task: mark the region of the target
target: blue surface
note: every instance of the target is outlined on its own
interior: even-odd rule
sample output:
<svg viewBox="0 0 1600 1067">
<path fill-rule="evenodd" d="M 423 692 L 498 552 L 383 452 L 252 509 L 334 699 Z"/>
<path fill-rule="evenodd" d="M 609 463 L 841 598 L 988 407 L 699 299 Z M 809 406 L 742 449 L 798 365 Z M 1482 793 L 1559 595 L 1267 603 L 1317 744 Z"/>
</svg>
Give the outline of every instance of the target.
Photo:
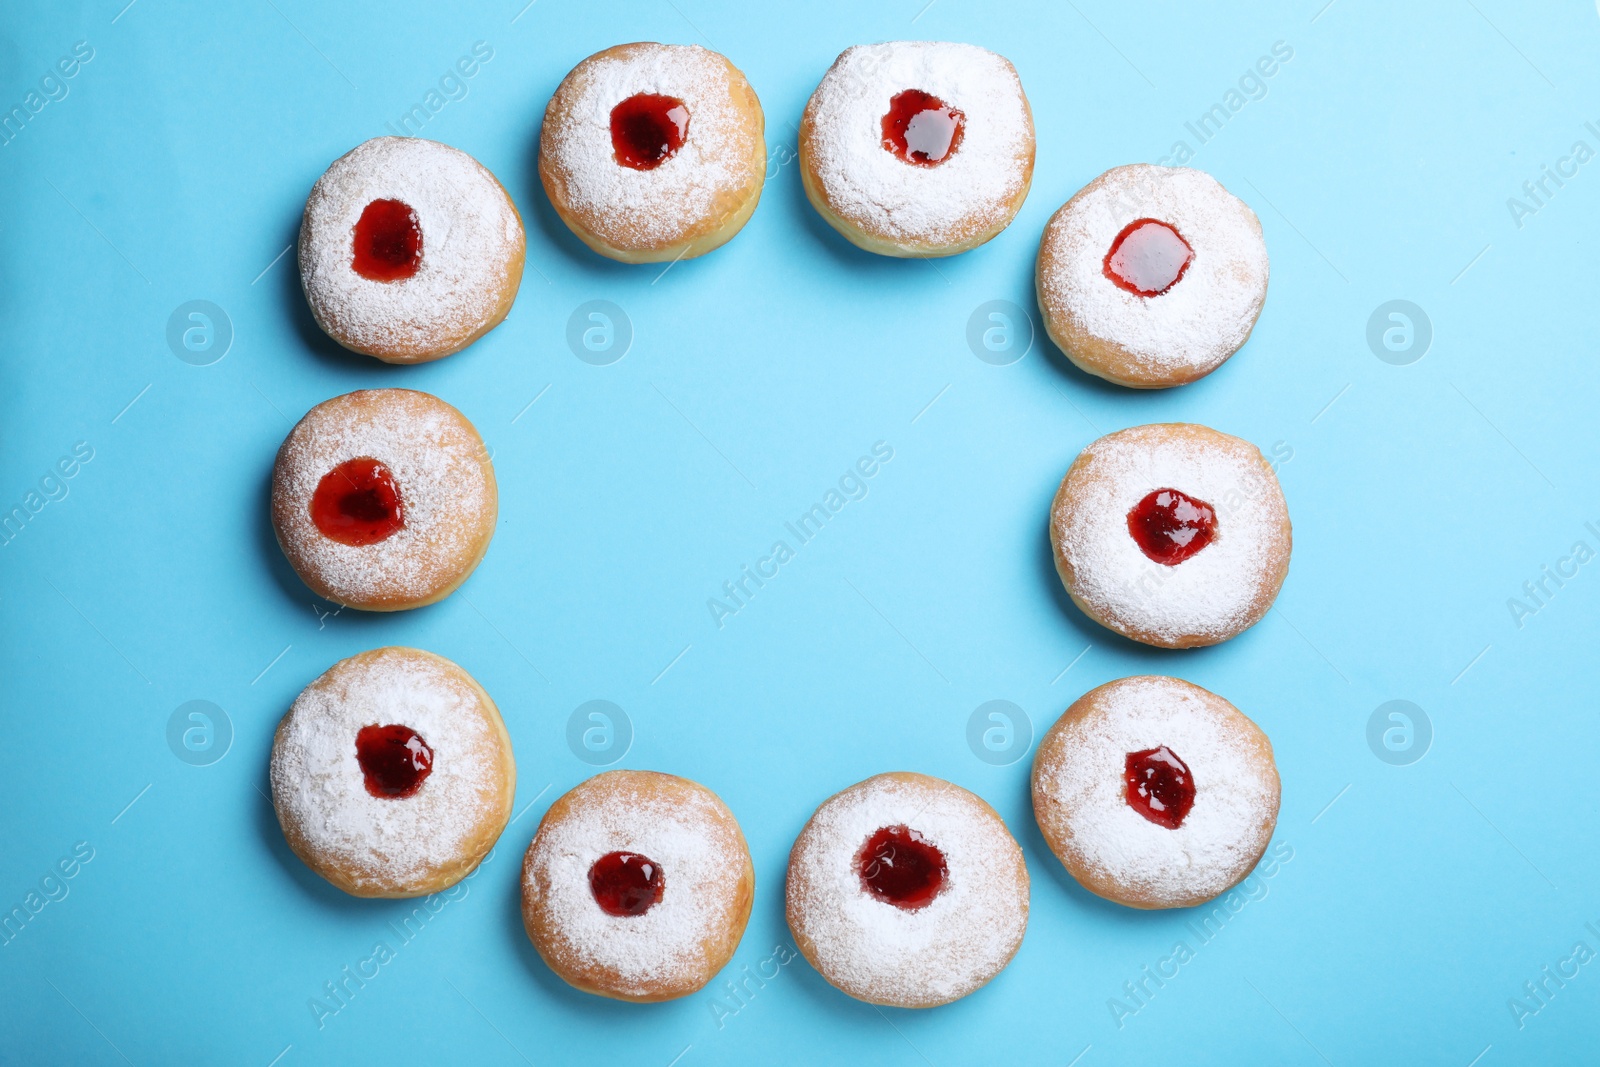
<svg viewBox="0 0 1600 1067">
<path fill-rule="evenodd" d="M 437 4 L 103 0 L 0 14 L 0 107 L 38 107 L 0 150 L 1 506 L 39 509 L 0 552 L 5 718 L 0 905 L 39 909 L 0 945 L 0 1059 L 18 1063 L 630 1062 L 1058 1063 L 1591 1063 L 1600 987 L 1593 668 L 1600 586 L 1593 263 L 1600 184 L 1596 8 L 1580 1 L 1535 10 L 1503 0 L 1134 6 L 933 0 L 763 6 L 707 0 Z M 1140 914 L 1088 896 L 1047 853 L 1030 817 L 1026 760 L 996 767 L 968 749 L 967 719 L 986 700 L 1014 701 L 1039 732 L 1091 685 L 1136 672 L 1173 672 L 1227 696 L 1268 731 L 1285 785 L 1276 846 L 1293 850 L 1204 943 L 1194 913 Z M 403 941 L 394 930 L 415 905 L 344 898 L 289 855 L 262 790 L 272 728 L 297 691 L 338 658 L 385 643 L 427 647 L 466 666 L 499 702 L 517 748 L 519 814 L 479 873 Z M 667 1006 L 633 1007 L 573 993 L 543 967 L 520 930 L 518 860 L 546 804 L 596 769 L 568 749 L 567 718 L 590 699 L 624 708 L 635 736 L 619 766 L 658 768 L 706 782 L 741 818 L 759 872 L 755 912 L 727 979 L 778 971 L 734 1001 L 722 984 Z M 950 778 L 992 801 L 1024 845 L 1033 878 L 1031 927 L 1015 963 L 979 994 L 936 1012 L 879 1011 L 837 994 L 802 961 L 763 963 L 789 943 L 780 894 L 788 846 L 818 801 L 868 774 L 902 767 Z M 1074 371 L 1043 339 L 1009 367 L 974 357 L 967 320 L 991 299 L 1030 310 L 1036 239 L 1052 210 L 1108 166 L 1171 156 L 1177 141 L 1261 216 L 1272 257 L 1272 290 L 1252 342 L 1211 378 L 1156 395 L 1111 388 Z M 1232 643 L 1184 655 L 1137 647 L 1094 626 L 1064 600 L 1044 541 L 1045 507 L 1072 456 L 1103 431 L 1158 420 L 1195 420 L 1293 454 L 1279 469 L 1297 531 L 1293 568 L 1274 613 Z M 528 271 L 509 321 L 466 353 L 423 368 L 390 368 L 336 349 L 310 322 L 289 255 L 307 189 L 332 159 L 409 111 L 481 40 L 493 53 L 421 131 L 472 153 L 504 181 L 528 222 Z M 978 252 L 932 263 L 876 259 L 845 244 L 806 205 L 792 159 L 797 115 L 829 62 L 850 43 L 910 37 L 974 41 L 1016 62 L 1039 124 L 1034 191 L 1012 227 Z M 765 105 L 773 167 L 754 221 L 725 249 L 665 271 L 599 260 L 560 226 L 537 184 L 533 150 L 544 103 L 570 66 L 605 45 L 637 39 L 711 43 L 745 70 Z M 427 389 L 463 409 L 495 450 L 502 526 L 478 573 L 443 605 L 400 615 L 333 614 L 289 572 L 265 521 L 267 472 L 290 423 L 327 396 L 387 384 Z M 880 440 L 894 458 L 736 614 L 716 626 L 707 605 Z M 574 358 L 567 320 L 588 300 L 612 300 L 632 322 L 632 348 L 609 367 Z M 219 304 L 234 331 L 226 357 L 202 367 L 173 356 L 167 319 L 191 299 Z M 1368 348 L 1368 317 L 1393 298 L 1419 304 L 1433 326 L 1425 357 L 1397 366 Z M 167 722 L 193 699 L 225 709 L 232 746 L 206 767 L 176 757 Z M 1412 700 L 1431 723 L 1431 749 L 1400 752 L 1367 741 L 1375 708 Z M 310 1004 L 382 940 L 395 957 L 321 1016 Z M 1237 111 L 1202 145 L 1187 125 L 1241 86 Z M 1194 956 L 1161 985 L 1144 978 L 1181 939 Z M 1278 41 L 1294 53 L 1268 79 L 1240 81 Z M 40 84 L 82 40 L 93 57 Z"/>
</svg>

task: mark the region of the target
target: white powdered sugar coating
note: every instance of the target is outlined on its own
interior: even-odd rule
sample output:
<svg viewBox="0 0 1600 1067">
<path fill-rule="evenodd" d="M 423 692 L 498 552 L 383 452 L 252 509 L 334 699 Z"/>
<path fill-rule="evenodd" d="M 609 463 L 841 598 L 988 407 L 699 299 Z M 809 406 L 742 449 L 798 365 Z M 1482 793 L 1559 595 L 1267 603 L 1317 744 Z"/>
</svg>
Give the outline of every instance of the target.
<svg viewBox="0 0 1600 1067">
<path fill-rule="evenodd" d="M 299 258 L 304 293 L 319 324 L 340 343 L 364 351 L 437 354 L 487 326 L 500 307 L 503 289 L 519 280 L 524 234 L 517 212 L 497 180 L 472 157 L 450 146 L 416 138 L 380 137 L 366 141 L 333 163 L 316 183 L 308 197 L 300 235 Z M 385 282 L 364 278 L 353 269 L 354 227 L 368 204 L 377 199 L 398 199 L 414 211 L 423 244 L 419 271 L 407 279 Z"/>
<path fill-rule="evenodd" d="M 869 233 L 894 241 L 942 244 L 956 243 L 1008 222 L 1015 210 L 1014 202 L 1030 180 L 1034 132 L 1020 82 L 1012 65 L 1000 55 L 970 44 L 935 42 L 891 42 L 853 47 L 842 53 L 820 83 L 806 110 L 812 131 L 809 161 L 834 212 Z M 954 154 L 934 166 L 907 164 L 884 147 L 882 121 L 894 96 L 909 88 L 929 93 L 965 115 L 962 139 Z"/>
<path fill-rule="evenodd" d="M 562 818 L 542 823 L 525 860 L 523 885 L 526 905 L 539 915 L 549 939 L 539 948 L 566 966 L 603 970 L 621 993 L 638 998 L 691 983 L 717 961 L 708 959 L 708 943 L 721 944 L 723 932 L 739 921 L 737 886 L 746 869 L 747 849 L 725 808 L 703 787 L 662 793 L 648 787 L 654 777 L 616 771 L 579 784 L 567 798 L 572 802 Z M 605 854 L 621 851 L 641 854 L 660 866 L 662 898 L 640 916 L 616 916 L 603 911 L 596 901 L 589 880 L 590 868 Z"/>
<path fill-rule="evenodd" d="M 806 826 L 791 856 L 787 890 L 789 918 L 797 937 L 811 944 L 815 966 L 830 982 L 853 997 L 876 1003 L 926 1007 L 963 997 L 996 976 L 1020 946 L 1028 918 L 1028 879 L 1020 850 L 1000 819 L 977 797 L 951 784 L 879 775 L 826 800 Z M 902 909 L 869 893 L 862 883 L 858 857 L 867 840 L 880 828 L 907 825 L 944 854 L 948 876 L 930 904 L 914 911 Z"/>
<path fill-rule="evenodd" d="M 1251 743 L 1253 724 L 1220 698 L 1178 679 L 1157 675 L 1121 679 L 1090 693 L 1090 711 L 1047 739 L 1040 751 L 1035 788 L 1055 804 L 1039 808 L 1044 830 L 1084 867 L 1161 907 L 1215 897 L 1242 879 L 1256 863 L 1275 826 L 1279 801 L 1278 776 L 1264 767 Z M 1189 768 L 1195 790 L 1193 805 L 1177 830 L 1153 823 L 1135 811 L 1126 801 L 1126 756 L 1165 745 Z"/>
<path fill-rule="evenodd" d="M 1253 624 L 1266 609 L 1287 564 L 1286 507 L 1278 482 L 1252 444 L 1202 427 L 1157 424 L 1135 427 L 1102 437 L 1084 450 L 1067 475 L 1053 508 L 1051 530 L 1071 574 L 1070 592 L 1115 629 L 1153 636 L 1165 642 L 1199 639 L 1200 643 L 1216 643 Z M 1160 489 L 1175 489 L 1212 507 L 1216 516 L 1212 541 L 1175 567 L 1158 564 L 1145 555 L 1129 531 L 1128 514 L 1147 494 Z"/>
<path fill-rule="evenodd" d="M 1259 221 L 1251 209 L 1204 171 L 1140 164 L 1114 168 L 1080 192 L 1052 218 L 1045 229 L 1038 284 L 1046 316 L 1065 315 L 1080 332 L 1117 346 L 1139 367 L 1155 375 L 1181 368 L 1204 374 L 1222 363 L 1246 342 L 1264 301 L 1269 275 L 1268 257 Z M 1173 226 L 1193 250 L 1185 274 L 1165 293 L 1147 298 L 1118 287 L 1104 274 L 1104 260 L 1118 234 L 1130 223 L 1147 217 Z"/>
<path fill-rule="evenodd" d="M 325 401 L 307 413 L 283 442 L 274 467 L 272 511 L 281 547 L 300 576 L 327 598 L 342 603 L 422 599 L 453 584 L 475 563 L 484 525 L 493 525 L 498 498 L 480 437 L 460 413 L 440 399 L 410 389 L 361 390 Z M 376 544 L 351 546 L 324 536 L 313 522 L 309 505 L 322 478 L 346 460 L 364 457 L 378 460 L 390 470 L 400 493 L 404 527 Z"/>
<path fill-rule="evenodd" d="M 611 246 L 634 249 L 672 244 L 729 213 L 731 200 L 751 183 L 752 158 L 760 128 L 750 126 L 734 102 L 732 72 L 723 56 L 699 46 L 650 44 L 625 45 L 620 51 L 590 57 L 568 74 L 551 103 L 541 134 L 541 168 L 557 185 L 570 210 L 583 216 L 586 227 Z M 610 127 L 612 108 L 635 94 L 660 94 L 681 100 L 689 115 L 686 135 L 679 151 L 651 170 L 638 170 L 617 162 Z"/>
<path fill-rule="evenodd" d="M 270 774 L 274 804 L 285 827 L 293 826 L 316 856 L 336 865 L 361 888 L 385 893 L 425 884 L 442 871 L 460 866 L 463 851 L 493 820 L 502 819 L 500 739 L 481 705 L 479 694 L 442 659 L 410 648 L 386 648 L 338 663 L 299 694 L 286 717 L 272 751 Z M 367 791 L 355 744 L 360 728 L 371 725 L 407 725 L 433 750 L 432 769 L 416 794 L 405 798 L 375 797 Z"/>
</svg>

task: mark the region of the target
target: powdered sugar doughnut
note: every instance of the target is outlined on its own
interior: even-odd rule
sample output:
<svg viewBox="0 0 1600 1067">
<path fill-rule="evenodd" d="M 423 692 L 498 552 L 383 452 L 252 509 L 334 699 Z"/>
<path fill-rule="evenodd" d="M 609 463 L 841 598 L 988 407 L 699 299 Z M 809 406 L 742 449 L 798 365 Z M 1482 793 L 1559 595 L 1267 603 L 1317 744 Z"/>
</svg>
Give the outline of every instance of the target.
<svg viewBox="0 0 1600 1067">
<path fill-rule="evenodd" d="M 1255 624 L 1269 611 L 1287 574 L 1293 541 L 1288 511 L 1273 469 L 1252 444 L 1200 425 L 1175 423 L 1138 426 L 1102 437 L 1080 452 L 1062 482 L 1051 507 L 1050 532 L 1058 574 L 1076 605 L 1097 622 L 1133 640 L 1162 647 L 1182 648 L 1219 644 Z"/>
<path fill-rule="evenodd" d="M 565 77 L 547 107 L 540 136 L 539 176 L 559 217 L 595 252 L 628 263 L 674 261 L 707 253 L 731 239 L 749 220 L 759 199 L 766 170 L 763 113 L 758 99 L 742 73 L 720 54 L 695 46 L 636 43 L 611 47 L 582 61 Z"/>
<path fill-rule="evenodd" d="M 273 801 L 286 840 L 299 859 L 338 888 L 360 897 L 414 897 L 444 890 L 472 872 L 493 846 L 510 817 L 516 777 L 510 740 L 493 700 L 463 669 L 442 657 L 412 648 L 380 648 L 340 661 L 303 690 L 277 728 L 269 767 Z"/>
<path fill-rule="evenodd" d="M 278 543 L 297 574 L 316 594 L 346 606 L 382 612 L 417 607 L 441 600 L 468 578 L 486 551 L 497 521 L 497 490 L 492 464 L 474 426 L 452 406 L 429 394 L 405 389 L 361 390 L 323 402 L 306 414 L 281 445 L 273 470 L 271 511 Z"/>
<path fill-rule="evenodd" d="M 692 781 L 656 772 L 619 770 L 591 777 L 558 799 L 547 811 L 527 851 L 523 868 L 522 909 L 526 933 L 546 963 L 565 981 L 583 991 L 627 1001 L 661 1001 L 689 995 L 704 987 L 733 955 L 747 923 L 753 899 L 754 873 L 745 840 L 733 814 L 713 792 Z"/>
<path fill-rule="evenodd" d="M 824 76 L 805 109 L 799 135 L 799 157 L 804 190 L 815 209 L 848 240 L 869 252 L 902 257 L 946 256 L 965 251 L 989 241 L 1009 224 L 1029 193 L 1035 154 L 1032 114 L 1013 65 L 1003 57 L 973 45 L 937 42 L 891 42 L 847 48 Z"/>
<path fill-rule="evenodd" d="M 1022 853 L 997 813 L 979 797 L 946 781 L 920 774 L 896 772 L 874 776 L 831 797 L 811 817 L 792 848 L 787 877 L 787 919 L 799 950 L 827 981 L 852 997 L 874 1004 L 904 1007 L 933 1007 L 964 997 L 990 981 L 1008 964 L 1022 942 L 1028 918 L 1029 880 Z"/>
<path fill-rule="evenodd" d="M 1250 208 L 1202 171 L 1139 164 L 1112 168 L 1078 192 L 1049 220 L 1041 241 L 1036 273 L 1038 299 L 1048 334 L 1079 368 L 1113 382 L 1136 388 L 1159 388 L 1188 383 L 1209 374 L 1246 343 L 1263 306 L 1270 269 L 1260 223 Z"/>
<path fill-rule="evenodd" d="M 395 364 L 435 360 L 465 348 L 504 319 L 518 291 L 524 263 L 525 237 L 518 211 L 496 178 L 468 154 L 437 142 L 407 137 L 380 137 L 366 141 L 335 161 L 315 184 L 307 201 L 299 237 L 299 261 L 304 292 L 317 324 L 342 346 Z"/>
<path fill-rule="evenodd" d="M 1220 895 L 1244 879 L 1260 859 L 1274 831 L 1280 800 L 1280 782 L 1269 740 L 1257 725 L 1224 699 L 1188 682 L 1165 676 L 1139 676 L 1109 682 L 1080 697 L 1046 733 L 1035 755 L 1032 784 L 1036 820 L 1048 844 L 1074 878 L 1093 893 L 1129 906 L 1150 909 L 1194 906 Z"/>
</svg>

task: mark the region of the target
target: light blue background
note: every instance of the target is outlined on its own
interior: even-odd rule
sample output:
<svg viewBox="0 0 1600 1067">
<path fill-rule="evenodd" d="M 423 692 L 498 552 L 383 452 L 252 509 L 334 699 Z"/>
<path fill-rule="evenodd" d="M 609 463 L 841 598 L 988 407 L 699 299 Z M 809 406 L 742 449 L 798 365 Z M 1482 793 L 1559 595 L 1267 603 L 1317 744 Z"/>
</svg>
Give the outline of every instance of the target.
<svg viewBox="0 0 1600 1067">
<path fill-rule="evenodd" d="M 0 20 L 0 105 L 9 110 L 81 39 L 95 56 L 0 154 L 1 506 L 8 511 L 80 440 L 95 456 L 0 554 L 4 721 L 0 906 L 16 906 L 82 840 L 95 855 L 0 953 L 0 1059 L 18 1063 L 629 1062 L 1076 1063 L 1592 1063 L 1600 963 L 1589 963 L 1519 1028 L 1507 1001 L 1583 942 L 1600 952 L 1593 693 L 1600 563 L 1589 563 L 1519 628 L 1506 600 L 1595 533 L 1595 251 L 1600 162 L 1590 162 L 1518 227 L 1506 203 L 1600 121 L 1596 7 L 1472 0 L 1120 5 L 953 0 L 761 5 L 703 0 L 437 4 L 103 0 L 10 6 Z M 617 702 L 637 731 L 622 765 L 675 771 L 713 787 L 742 819 L 758 872 L 756 905 L 733 974 L 789 943 L 780 893 L 788 846 L 817 802 L 872 772 L 911 768 L 957 781 L 994 803 L 1023 844 L 1033 878 L 1031 928 L 1011 968 L 971 998 L 935 1012 L 880 1011 L 841 996 L 797 958 L 718 1025 L 713 992 L 642 1008 L 576 994 L 545 970 L 523 935 L 516 906 L 519 858 L 546 804 L 593 771 L 566 747 L 566 717 L 591 698 Z M 1254 899 L 1120 1030 L 1106 1002 L 1187 934 L 1185 913 L 1141 914 L 1090 897 L 1050 857 L 1030 818 L 1026 761 L 995 768 L 967 748 L 967 716 L 991 698 L 1017 702 L 1039 732 L 1091 685 L 1136 672 L 1173 672 L 1226 696 L 1266 728 L 1285 784 L 1276 841 L 1294 851 Z M 342 897 L 289 855 L 263 791 L 272 728 L 298 690 L 338 658 L 381 644 L 419 645 L 459 661 L 496 697 L 517 747 L 519 814 L 480 873 L 321 1028 L 307 1004 L 413 906 Z M 1279 40 L 1294 55 L 1194 158 L 1261 215 L 1274 269 L 1267 307 L 1247 348 L 1202 383 L 1153 395 L 1108 387 L 1073 370 L 1042 337 L 1011 367 L 980 362 L 964 340 L 973 309 L 998 298 L 1030 310 L 1036 239 L 1053 209 L 1108 166 L 1159 158 Z M 1137 647 L 1088 622 L 1064 600 L 1044 540 L 1046 505 L 1071 458 L 1103 431 L 1159 420 L 1195 420 L 1294 455 L 1279 471 L 1296 526 L 1294 565 L 1275 612 L 1237 641 L 1184 655 Z M 462 356 L 395 369 L 336 349 L 310 322 L 290 255 L 306 190 L 333 158 L 397 120 L 478 40 L 494 55 L 423 132 L 472 153 L 505 182 L 528 224 L 528 271 L 508 321 Z M 932 263 L 878 259 L 847 246 L 806 205 L 793 162 L 794 123 L 823 70 L 848 44 L 905 37 L 973 41 L 1014 60 L 1034 108 L 1040 144 L 1032 194 L 1012 227 L 980 251 Z M 285 566 L 265 519 L 269 465 L 291 423 L 318 401 L 361 386 L 427 389 L 461 408 L 495 449 L 501 529 L 476 575 L 446 603 L 408 614 L 330 616 Z M 573 63 L 630 39 L 710 43 L 744 69 L 763 101 L 773 165 L 759 211 L 730 246 L 666 271 L 599 260 L 559 225 L 536 181 L 534 147 L 545 101 Z M 705 605 L 879 440 L 895 458 L 721 630 Z M 203 368 L 176 359 L 163 339 L 169 313 L 193 298 L 223 306 L 236 333 L 225 359 Z M 233 722 L 232 750 L 207 768 L 181 763 L 164 740 L 170 713 L 193 698 L 217 702 Z M 1432 350 L 1409 367 L 1380 362 L 1364 340 L 1369 314 L 1395 297 L 1415 301 L 1433 321 Z M 567 317 L 592 298 L 624 307 L 635 334 L 625 359 L 596 368 L 567 349 Z M 1367 718 L 1391 698 L 1423 707 L 1436 735 L 1421 762 L 1392 767 L 1368 750 Z"/>
</svg>

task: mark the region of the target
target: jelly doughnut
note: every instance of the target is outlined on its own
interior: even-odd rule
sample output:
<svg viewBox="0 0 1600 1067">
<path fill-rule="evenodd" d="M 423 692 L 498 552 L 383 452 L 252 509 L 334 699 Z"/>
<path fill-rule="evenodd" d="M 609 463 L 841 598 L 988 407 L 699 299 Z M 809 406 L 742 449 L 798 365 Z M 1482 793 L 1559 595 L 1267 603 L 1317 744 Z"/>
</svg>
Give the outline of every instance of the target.
<svg viewBox="0 0 1600 1067">
<path fill-rule="evenodd" d="M 730 810 L 714 793 L 693 781 L 657 772 L 617 770 L 590 777 L 554 802 L 545 814 L 526 852 L 522 878 L 522 914 L 527 935 L 548 966 L 562 979 L 582 991 L 626 1001 L 651 1002 L 683 997 L 702 989 L 730 959 L 743 935 L 753 901 L 754 871 L 743 834 Z"/>
<path fill-rule="evenodd" d="M 1182 648 L 1219 644 L 1257 623 L 1271 607 L 1288 572 L 1292 543 L 1290 519 L 1274 470 L 1253 444 L 1198 424 L 1173 423 L 1133 427 L 1099 438 L 1080 453 L 1063 479 L 1050 510 L 1050 535 L 1058 574 L 1075 604 L 1094 621 L 1134 640 L 1161 647 Z"/>
<path fill-rule="evenodd" d="M 497 489 L 491 461 L 473 425 L 453 407 L 430 394 L 404 389 L 361 390 L 322 402 L 305 415 L 280 446 L 272 476 L 271 515 L 278 542 L 294 571 L 317 595 L 346 606 L 381 612 L 413 608 L 442 600 L 468 577 L 487 550 L 497 520 Z"/>
<path fill-rule="evenodd" d="M 903 41 L 851 47 L 839 56 L 813 93 L 801 119 L 798 152 L 804 189 L 816 211 L 850 242 L 870 252 L 897 257 L 930 257 L 956 254 L 988 242 L 1009 224 L 1027 197 L 1036 153 L 1032 115 L 1014 66 L 1001 56 L 970 44 Z"/>
<path fill-rule="evenodd" d="M 1020 947 L 1028 919 L 1029 881 L 1022 852 L 997 813 L 979 797 L 946 781 L 920 774 L 897 772 L 877 775 L 825 800 L 807 823 L 791 850 L 787 881 L 787 920 L 799 950 L 826 981 L 856 999 L 884 1006 L 933 1007 L 965 997 L 997 976 Z"/>
<path fill-rule="evenodd" d="M 742 73 L 721 55 L 698 46 L 635 43 L 615 46 L 584 59 L 565 77 L 547 106 L 540 135 L 539 176 L 557 214 L 584 243 L 601 255 L 628 263 L 673 261 L 705 254 L 728 241 L 748 222 L 760 198 L 766 167 L 763 113 L 758 99 Z"/>
<path fill-rule="evenodd" d="M 1213 371 L 1245 344 L 1263 307 L 1270 267 L 1259 221 L 1251 209 L 1203 171 L 1138 164 L 1110 169 L 1074 195 L 1048 222 L 1041 241 L 1035 272 L 1038 299 L 1048 335 L 1080 369 L 1118 384 L 1136 388 L 1162 388 L 1191 382 Z"/>
<path fill-rule="evenodd" d="M 360 897 L 415 897 L 446 889 L 474 870 L 498 838 L 509 819 L 517 775 L 510 740 L 493 700 L 461 667 L 437 655 L 411 648 L 389 647 L 365 652 L 335 664 L 300 693 L 276 730 L 270 762 L 271 797 L 284 835 L 293 852 L 310 868 L 344 892 Z"/>
<path fill-rule="evenodd" d="M 1035 815 L 1045 841 L 1075 879 L 1093 893 L 1128 906 L 1149 909 L 1194 906 L 1222 894 L 1245 878 L 1260 860 L 1274 831 L 1280 800 L 1280 783 L 1270 742 L 1258 726 L 1226 700 L 1188 682 L 1162 675 L 1123 678 L 1095 688 L 1074 702 L 1042 738 L 1034 760 L 1032 786 Z"/>
<path fill-rule="evenodd" d="M 415 363 L 437 359 L 464 349 L 503 320 L 517 295 L 524 264 L 525 240 L 520 215 L 498 180 L 472 157 L 452 147 L 424 139 L 392 136 L 369 139 L 334 162 L 315 184 L 306 203 L 298 244 L 303 291 L 317 324 L 343 347 L 392 363 Z"/>
</svg>

